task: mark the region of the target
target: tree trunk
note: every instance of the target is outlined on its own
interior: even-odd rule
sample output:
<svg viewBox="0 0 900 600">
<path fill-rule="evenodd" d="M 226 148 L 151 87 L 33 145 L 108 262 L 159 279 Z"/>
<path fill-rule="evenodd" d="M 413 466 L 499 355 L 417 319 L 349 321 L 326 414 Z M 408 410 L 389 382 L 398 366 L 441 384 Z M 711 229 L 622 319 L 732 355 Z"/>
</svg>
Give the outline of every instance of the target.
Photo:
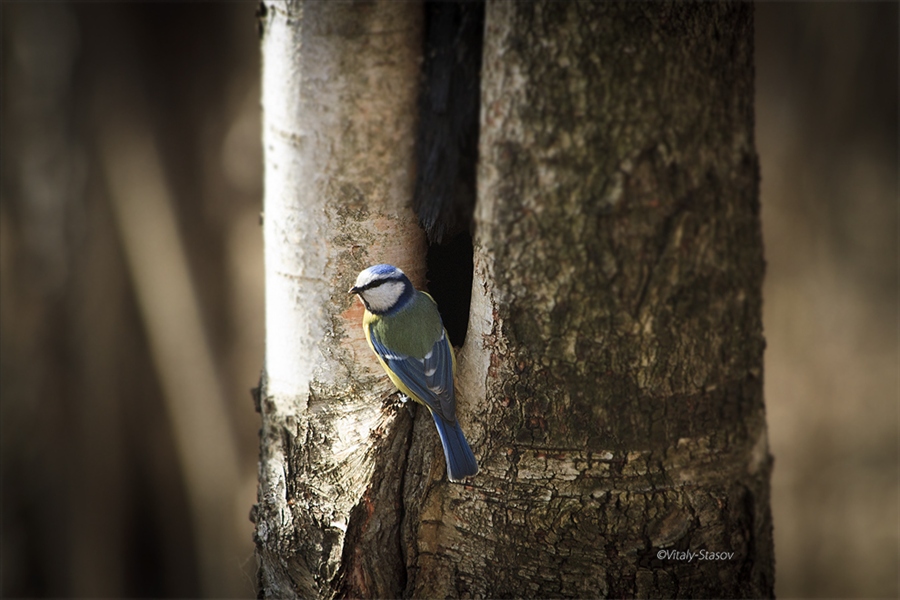
<svg viewBox="0 0 900 600">
<path fill-rule="evenodd" d="M 330 596 L 338 583 L 338 566 L 352 562 L 353 556 L 342 558 L 342 552 L 364 547 L 356 540 L 344 545 L 353 507 L 374 503 L 390 509 L 378 525 L 386 531 L 399 529 L 399 515 L 393 508 L 399 497 L 403 450 L 410 421 L 405 413 L 381 408 L 393 391 L 364 340 L 361 325 L 362 309 L 347 293 L 359 271 L 373 262 L 390 262 L 403 268 L 418 285 L 424 284 L 424 238 L 408 208 L 414 181 L 413 158 L 418 70 L 421 52 L 421 8 L 411 3 L 378 2 L 363 4 L 273 1 L 262 4 L 263 83 L 265 175 L 266 361 L 260 392 L 260 411 L 262 416 L 259 501 L 254 510 L 260 587 L 266 596 L 276 598 Z M 400 548 L 396 542 L 379 552 L 384 575 L 358 583 L 358 594 L 388 597 L 400 592 L 394 572 L 401 569 Z M 375 472 L 389 484 L 383 495 L 369 486 Z"/>
<path fill-rule="evenodd" d="M 753 144 L 752 8 L 741 4 L 492 3 L 487 6 L 474 281 L 469 333 L 460 357 L 461 412 L 483 469 L 471 488 L 436 484 L 421 498 L 419 514 L 407 517 L 410 573 L 406 594 L 425 597 L 764 596 L 773 594 L 773 556 L 768 492 L 770 467 L 762 395 L 761 283 L 764 269 L 759 218 L 757 161 Z M 674 551 L 734 553 L 723 559 L 687 561 Z"/>
<path fill-rule="evenodd" d="M 757 160 L 753 140 L 752 7 L 741 4 L 495 2 L 487 6 L 483 64 L 474 279 L 468 334 L 457 359 L 458 415 L 482 469 L 468 485 L 449 484 L 444 475 L 439 443 L 427 419 L 417 418 L 410 438 L 406 415 L 379 417 L 383 388 L 362 395 L 358 381 L 379 382 L 361 350 L 348 362 L 321 360 L 314 402 L 301 384 L 289 390 L 292 425 L 286 428 L 273 387 L 271 343 L 264 403 L 258 541 L 264 594 L 432 597 L 771 596 L 774 574 L 769 495 L 770 469 L 762 391 L 761 285 L 764 268 L 759 217 Z M 355 394 L 353 413 L 381 419 L 381 438 L 355 442 L 373 445 L 369 454 L 356 447 L 364 468 L 352 469 L 322 430 L 322 413 L 340 413 Z M 347 280 L 333 277 L 312 282 L 309 289 L 268 287 L 296 300 L 286 311 L 317 310 L 355 343 L 340 295 Z M 306 316 L 269 316 L 269 336 L 275 324 L 303 343 L 319 344 Z M 304 36 L 301 54 L 315 53 L 320 62 L 340 52 Z M 372 244 L 371 228 L 346 236 L 365 248 Z M 267 178 L 266 241 L 271 241 L 269 197 L 277 197 Z M 337 155 L 317 159 L 321 168 L 342 169 Z M 396 176 L 395 164 L 377 172 L 379 177 Z M 277 529 L 281 545 L 265 541 Z M 267 24 L 266 45 L 275 30 Z"/>
</svg>

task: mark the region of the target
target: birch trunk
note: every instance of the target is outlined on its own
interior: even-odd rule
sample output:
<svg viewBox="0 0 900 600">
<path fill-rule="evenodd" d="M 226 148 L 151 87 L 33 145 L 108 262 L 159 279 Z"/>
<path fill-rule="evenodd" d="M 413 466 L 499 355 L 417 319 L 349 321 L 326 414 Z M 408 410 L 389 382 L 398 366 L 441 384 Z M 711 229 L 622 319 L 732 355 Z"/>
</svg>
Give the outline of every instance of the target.
<svg viewBox="0 0 900 600">
<path fill-rule="evenodd" d="M 346 294 L 358 272 L 373 262 L 390 262 L 403 268 L 419 286 L 424 282 L 424 239 L 408 207 L 414 179 L 413 153 L 418 71 L 421 51 L 421 8 L 411 3 L 377 2 L 364 4 L 272 2 L 262 4 L 263 86 L 265 174 L 266 362 L 259 395 L 262 416 L 259 501 L 254 510 L 260 586 L 268 598 L 329 596 L 336 581 L 351 511 L 366 491 L 381 456 L 388 458 L 397 452 L 382 449 L 403 438 L 403 413 L 382 409 L 392 390 L 361 334 L 362 307 Z M 395 589 L 364 581 L 366 594 L 390 596 Z"/>
</svg>

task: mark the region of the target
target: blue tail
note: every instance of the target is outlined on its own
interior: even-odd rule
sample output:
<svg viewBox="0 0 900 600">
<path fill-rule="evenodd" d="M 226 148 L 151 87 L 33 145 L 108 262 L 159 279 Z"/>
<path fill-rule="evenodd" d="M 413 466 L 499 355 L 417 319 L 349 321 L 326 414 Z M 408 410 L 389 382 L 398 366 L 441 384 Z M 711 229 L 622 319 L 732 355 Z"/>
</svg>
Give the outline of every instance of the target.
<svg viewBox="0 0 900 600">
<path fill-rule="evenodd" d="M 451 481 L 459 482 L 478 473 L 478 466 L 475 458 L 467 442 L 458 422 L 449 423 L 438 415 L 432 412 L 432 416 L 436 425 L 442 444 L 446 458 L 448 477 Z"/>
</svg>

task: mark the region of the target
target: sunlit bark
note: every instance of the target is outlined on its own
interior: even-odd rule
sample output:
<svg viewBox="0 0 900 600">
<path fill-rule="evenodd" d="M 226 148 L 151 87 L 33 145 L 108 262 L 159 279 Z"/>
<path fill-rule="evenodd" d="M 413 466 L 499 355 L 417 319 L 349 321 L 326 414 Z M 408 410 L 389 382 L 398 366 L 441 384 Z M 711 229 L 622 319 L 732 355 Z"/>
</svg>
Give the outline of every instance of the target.
<svg viewBox="0 0 900 600">
<path fill-rule="evenodd" d="M 395 423 L 397 412 L 381 407 L 392 391 L 364 340 L 361 327 L 362 308 L 346 294 L 359 270 L 373 263 L 390 262 L 403 268 L 419 286 L 424 282 L 424 240 L 408 207 L 413 185 L 413 145 L 421 39 L 421 8 L 411 3 L 287 3 L 274 1 L 263 4 L 262 27 L 265 178 L 264 232 L 266 249 L 266 358 L 260 405 L 262 417 L 259 502 L 254 510 L 261 586 L 269 598 L 328 596 L 335 585 L 351 513 L 372 480 L 382 443 L 389 444 L 401 430 Z M 395 589 L 375 586 L 362 591 L 377 596 L 391 595 Z"/>
</svg>

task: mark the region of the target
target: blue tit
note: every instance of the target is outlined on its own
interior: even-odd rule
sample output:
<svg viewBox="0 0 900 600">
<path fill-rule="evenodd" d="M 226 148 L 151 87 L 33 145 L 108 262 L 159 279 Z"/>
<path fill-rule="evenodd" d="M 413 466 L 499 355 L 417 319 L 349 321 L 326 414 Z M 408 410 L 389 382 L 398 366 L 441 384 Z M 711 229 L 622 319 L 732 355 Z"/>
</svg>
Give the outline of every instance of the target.
<svg viewBox="0 0 900 600">
<path fill-rule="evenodd" d="M 363 328 L 368 342 L 388 376 L 400 391 L 427 408 L 435 423 L 445 454 L 448 476 L 451 481 L 460 481 L 477 473 L 478 466 L 455 415 L 456 404 L 454 386 L 455 357 L 435 302 L 427 293 L 415 290 L 411 282 L 401 270 L 391 265 L 379 264 L 362 270 L 349 293 L 358 295 L 366 307 L 363 319 Z"/>
</svg>

